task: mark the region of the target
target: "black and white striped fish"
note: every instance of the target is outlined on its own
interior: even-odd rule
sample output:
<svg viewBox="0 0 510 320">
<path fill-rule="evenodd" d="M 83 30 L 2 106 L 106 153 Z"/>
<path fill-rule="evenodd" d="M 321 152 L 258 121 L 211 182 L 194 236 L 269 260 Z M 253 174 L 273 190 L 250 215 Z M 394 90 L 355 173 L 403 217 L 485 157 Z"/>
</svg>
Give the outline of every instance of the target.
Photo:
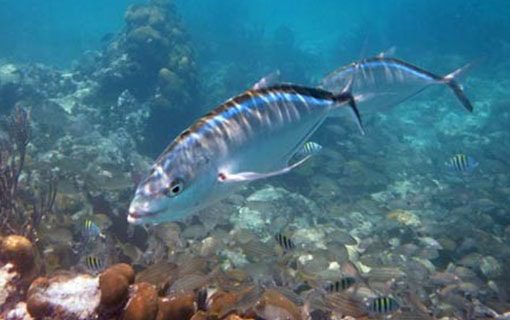
<svg viewBox="0 0 510 320">
<path fill-rule="evenodd" d="M 325 290 L 332 293 L 337 292 L 341 292 L 346 290 L 351 287 L 356 283 L 356 279 L 353 277 L 345 276 L 338 280 L 332 282 L 328 282 L 325 287 Z"/>
<path fill-rule="evenodd" d="M 296 154 L 297 158 L 302 158 L 311 155 L 315 155 L 319 153 L 322 149 L 323 147 L 319 144 L 315 142 L 311 141 L 307 141 L 303 146 Z"/>
<path fill-rule="evenodd" d="M 90 219 L 86 219 L 82 222 L 82 226 L 81 231 L 82 237 L 85 241 L 89 241 L 94 240 L 98 237 L 104 239 L 105 239 L 105 235 L 101 232 L 101 230 L 97 224 Z"/>
<path fill-rule="evenodd" d="M 284 174 L 292 170 L 307 160 L 310 155 L 290 164 L 290 161 L 328 117 L 343 116 L 347 109 L 353 115 L 359 128 L 363 130 L 356 102 L 351 89 L 358 85 L 361 73 L 376 75 L 382 64 L 366 60 L 361 68 L 358 63 L 354 68 L 347 66 L 344 72 L 336 73 L 334 81 L 322 87 L 328 90 L 288 84 L 273 85 L 268 87 L 263 85 L 245 92 L 229 100 L 201 118 L 178 136 L 164 151 L 156 161 L 148 175 L 138 186 L 129 209 L 128 221 L 135 224 L 160 222 L 179 219 L 199 210 L 207 207 L 252 181 Z M 401 62 L 399 64 L 387 62 L 382 69 L 391 66 L 400 71 L 390 73 L 393 76 L 413 74 L 415 78 L 424 79 L 432 78 L 450 86 L 468 109 L 472 109 L 469 101 L 465 99 L 461 89 L 453 80 L 453 75 L 441 78 L 435 78 L 429 73 Z M 363 101 L 363 95 L 355 92 L 357 98 Z M 339 87 L 334 82 L 342 82 L 347 83 Z"/>
<path fill-rule="evenodd" d="M 294 249 L 295 247 L 295 245 L 293 241 L 287 236 L 281 233 L 277 233 L 275 236 L 275 239 L 279 246 L 285 250 L 285 251 L 289 251 Z"/>
<path fill-rule="evenodd" d="M 86 268 L 91 272 L 96 273 L 102 271 L 105 267 L 105 265 L 104 260 L 96 256 L 91 255 L 87 255 L 84 260 Z"/>
<path fill-rule="evenodd" d="M 451 157 L 445 162 L 445 165 L 451 172 L 469 173 L 473 172 L 479 165 L 478 161 L 477 161 L 471 156 L 465 154 L 459 153 L 461 154 L 456 154 Z"/>
<path fill-rule="evenodd" d="M 385 296 L 380 296 L 382 297 L 377 297 L 369 299 L 368 298 L 367 305 L 370 314 L 375 315 L 381 315 L 394 313 L 400 309 L 400 304 L 393 298 Z"/>
</svg>

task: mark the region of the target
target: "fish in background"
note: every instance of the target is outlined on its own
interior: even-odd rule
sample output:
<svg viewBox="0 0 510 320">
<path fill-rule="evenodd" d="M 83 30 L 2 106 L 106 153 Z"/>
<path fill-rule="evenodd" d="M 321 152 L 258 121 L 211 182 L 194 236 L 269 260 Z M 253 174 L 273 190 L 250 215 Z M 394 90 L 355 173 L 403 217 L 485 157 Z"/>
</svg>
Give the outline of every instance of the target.
<svg viewBox="0 0 510 320">
<path fill-rule="evenodd" d="M 96 223 L 89 219 L 85 219 L 82 224 L 82 227 L 81 232 L 82 236 L 85 241 L 92 241 L 98 238 L 105 239 L 105 235 L 102 233 L 100 228 Z"/>
<path fill-rule="evenodd" d="M 275 236 L 275 239 L 279 246 L 286 252 L 293 250 L 295 247 L 295 245 L 293 241 L 287 236 L 281 233 L 277 233 Z"/>
<path fill-rule="evenodd" d="M 356 278 L 348 276 L 345 276 L 340 279 L 333 282 L 328 282 L 325 288 L 327 292 L 339 292 L 344 291 L 348 289 L 353 286 L 357 282 Z"/>
<path fill-rule="evenodd" d="M 397 312 L 400 308 L 400 304 L 393 298 L 385 296 L 377 297 L 368 299 L 366 304 L 369 312 L 369 314 L 378 315 L 384 315 L 391 314 Z"/>
<path fill-rule="evenodd" d="M 312 141 L 308 141 L 303 145 L 302 149 L 297 152 L 296 155 L 298 158 L 302 158 L 307 156 L 314 155 L 318 154 L 322 149 L 323 148 L 321 145 L 317 143 Z"/>
<path fill-rule="evenodd" d="M 93 273 L 98 273 L 105 269 L 105 261 L 101 258 L 97 256 L 93 255 L 87 255 L 84 259 L 84 263 L 87 270 Z"/>
<path fill-rule="evenodd" d="M 455 78 L 463 69 L 458 70 L 446 76 L 441 77 L 397 59 L 381 57 L 374 57 L 342 67 L 324 80 L 320 89 L 290 84 L 267 85 L 269 80 L 227 101 L 198 120 L 176 138 L 157 159 L 146 178 L 138 185 L 128 211 L 128 222 L 133 224 L 156 223 L 180 219 L 211 205 L 251 182 L 288 173 L 308 160 L 311 156 L 307 156 L 291 164 L 290 160 L 298 153 L 309 138 L 327 118 L 344 116 L 346 110 L 351 114 L 359 130 L 365 133 L 357 103 L 363 103 L 367 97 L 381 97 L 391 105 L 396 105 L 433 84 L 444 84 L 449 87 L 467 110 L 472 111 L 473 107 Z M 403 92 L 399 85 L 413 83 L 415 88 Z M 394 90 L 391 97 L 385 96 L 389 89 Z M 384 85 L 382 91 L 372 84 Z M 368 101 L 382 102 L 372 98 Z M 396 88 L 390 85 L 397 84 Z"/>
<path fill-rule="evenodd" d="M 444 76 L 438 75 L 399 59 L 390 57 L 381 54 L 374 57 L 361 60 L 339 68 L 328 75 L 322 81 L 320 87 L 326 90 L 334 92 L 352 80 L 352 93 L 363 98 L 357 101 L 360 110 L 364 113 L 370 113 L 383 111 L 395 106 L 413 97 L 433 85 L 443 85 L 450 89 L 465 109 L 472 113 L 473 109 L 472 104 L 465 94 L 462 87 L 457 81 L 457 77 L 463 73 L 467 66 L 458 69 Z"/>
<path fill-rule="evenodd" d="M 451 172 L 462 173 L 471 173 L 479 166 L 479 162 L 471 156 L 461 153 L 454 155 L 448 159 L 445 163 L 446 168 Z"/>
</svg>

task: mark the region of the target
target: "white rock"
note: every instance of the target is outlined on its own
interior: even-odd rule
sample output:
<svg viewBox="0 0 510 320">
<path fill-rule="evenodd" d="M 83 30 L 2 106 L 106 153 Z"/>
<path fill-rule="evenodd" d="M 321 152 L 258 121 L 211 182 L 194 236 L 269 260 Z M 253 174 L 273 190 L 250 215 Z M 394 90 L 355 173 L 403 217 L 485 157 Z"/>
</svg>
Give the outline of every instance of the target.
<svg viewBox="0 0 510 320">
<path fill-rule="evenodd" d="M 252 201 L 259 201 L 264 202 L 269 201 L 273 201 L 281 199 L 290 193 L 288 191 L 282 188 L 276 188 L 270 185 L 269 185 L 264 188 L 255 192 L 248 197 L 247 201 L 251 202 Z"/>
</svg>

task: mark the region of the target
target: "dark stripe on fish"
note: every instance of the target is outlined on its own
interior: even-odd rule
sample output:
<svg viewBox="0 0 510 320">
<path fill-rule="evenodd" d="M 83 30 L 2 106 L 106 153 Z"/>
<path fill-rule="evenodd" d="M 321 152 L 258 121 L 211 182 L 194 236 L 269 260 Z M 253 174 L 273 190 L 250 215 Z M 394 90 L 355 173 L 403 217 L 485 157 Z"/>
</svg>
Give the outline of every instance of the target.
<svg viewBox="0 0 510 320">
<path fill-rule="evenodd" d="M 474 163 L 474 160 L 465 154 L 457 154 L 453 156 L 452 156 L 446 163 L 448 167 L 449 167 L 453 170 L 459 172 L 464 172 L 469 171 L 473 169 L 476 167 L 476 163 Z"/>
<path fill-rule="evenodd" d="M 295 246 L 292 240 L 286 236 L 280 233 L 279 233 L 275 235 L 275 239 L 280 246 L 281 247 L 286 251 L 294 249 Z"/>
<path fill-rule="evenodd" d="M 392 313 L 396 311 L 400 308 L 400 306 L 396 300 L 392 298 L 388 297 L 378 297 L 372 299 L 369 305 L 369 308 L 372 313 L 381 314 L 385 314 Z"/>
<path fill-rule="evenodd" d="M 355 284 L 356 280 L 355 278 L 351 277 L 344 277 L 339 280 L 335 281 L 327 286 L 326 290 L 330 292 L 340 292 L 346 290 Z"/>
<path fill-rule="evenodd" d="M 104 266 L 103 262 L 100 258 L 93 256 L 87 256 L 85 259 L 85 263 L 88 269 L 92 271 L 100 271 Z"/>
</svg>

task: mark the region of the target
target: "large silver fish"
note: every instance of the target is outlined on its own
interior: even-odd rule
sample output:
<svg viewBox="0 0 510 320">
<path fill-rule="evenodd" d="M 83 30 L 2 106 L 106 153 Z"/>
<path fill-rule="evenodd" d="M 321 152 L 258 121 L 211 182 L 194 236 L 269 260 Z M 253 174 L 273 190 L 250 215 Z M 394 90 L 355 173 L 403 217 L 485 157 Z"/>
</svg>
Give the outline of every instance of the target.
<svg viewBox="0 0 510 320">
<path fill-rule="evenodd" d="M 286 84 L 249 90 L 238 96 L 229 100 L 198 120 L 174 140 L 157 160 L 147 177 L 138 187 L 129 209 L 128 222 L 133 223 L 154 223 L 178 219 L 205 207 L 225 197 L 238 188 L 251 181 L 286 173 L 307 160 L 311 155 L 306 156 L 290 165 L 289 161 L 323 122 L 328 116 L 335 115 L 335 111 L 349 107 L 361 128 L 361 123 L 353 96 L 347 91 L 335 95 L 325 90 Z"/>
<path fill-rule="evenodd" d="M 365 60 L 362 69 L 359 64 L 349 65 L 335 74 L 322 84 L 326 90 L 287 84 L 273 85 L 258 85 L 236 97 L 229 100 L 201 118 L 176 138 L 155 162 L 148 176 L 138 187 L 129 209 L 128 222 L 136 224 L 176 220 L 209 206 L 213 203 L 224 198 L 248 182 L 287 173 L 308 159 L 311 154 L 289 165 L 290 161 L 328 116 L 344 116 L 344 110 L 350 110 L 363 133 L 363 129 L 351 87 L 361 91 L 369 82 L 361 76 L 369 72 L 375 75 L 382 66 Z M 421 89 L 429 85 L 433 78 L 452 87 L 463 104 L 469 109 L 471 105 L 451 76 L 444 78 L 433 77 L 430 73 L 401 62 L 387 62 L 383 68 L 397 68 L 391 75 L 414 76 L 426 80 Z M 363 96 L 355 92 L 357 100 L 363 101 Z M 383 77 L 378 82 L 391 82 Z M 399 101 L 410 95 L 406 93 Z M 333 91 L 342 91 L 335 95 Z"/>
</svg>

